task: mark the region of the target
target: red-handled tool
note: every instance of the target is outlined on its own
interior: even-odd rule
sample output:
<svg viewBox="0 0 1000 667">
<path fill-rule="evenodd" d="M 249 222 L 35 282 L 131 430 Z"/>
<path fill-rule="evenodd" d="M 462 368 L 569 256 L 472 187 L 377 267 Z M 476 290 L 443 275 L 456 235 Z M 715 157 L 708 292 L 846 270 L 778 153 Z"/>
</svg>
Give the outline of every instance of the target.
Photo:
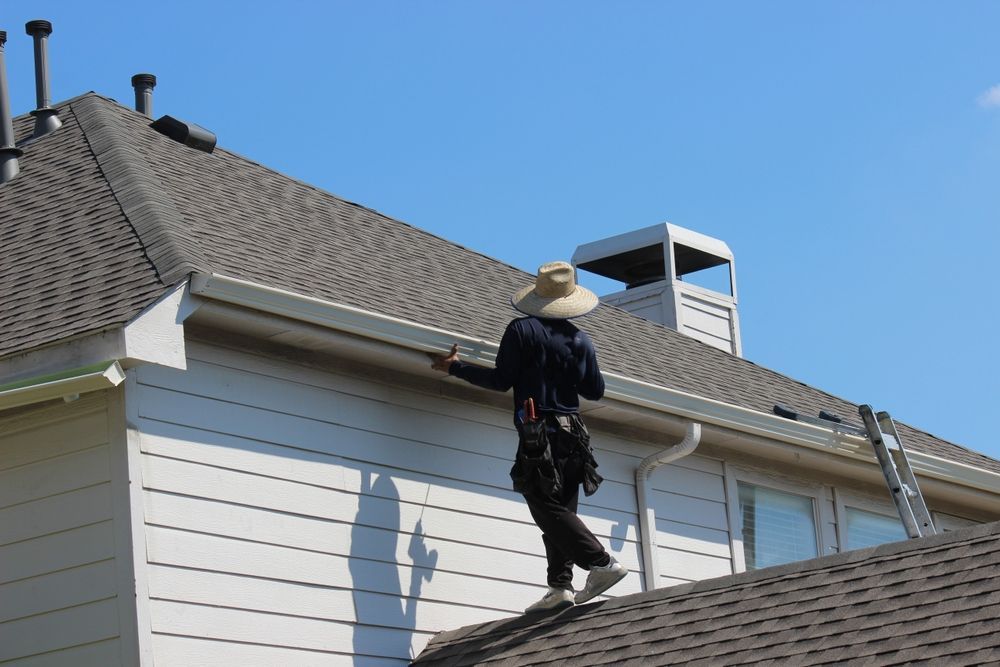
<svg viewBox="0 0 1000 667">
<path fill-rule="evenodd" d="M 524 403 L 524 410 L 525 422 L 538 422 L 534 399 L 529 397 Z"/>
</svg>

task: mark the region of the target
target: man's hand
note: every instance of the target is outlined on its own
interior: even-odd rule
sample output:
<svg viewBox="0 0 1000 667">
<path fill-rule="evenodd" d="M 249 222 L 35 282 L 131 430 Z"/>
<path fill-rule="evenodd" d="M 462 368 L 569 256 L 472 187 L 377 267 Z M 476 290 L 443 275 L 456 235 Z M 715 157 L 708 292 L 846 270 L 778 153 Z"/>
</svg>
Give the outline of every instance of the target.
<svg viewBox="0 0 1000 667">
<path fill-rule="evenodd" d="M 435 353 L 427 353 L 432 361 L 431 365 L 432 369 L 447 373 L 452 362 L 459 360 L 458 349 L 458 343 L 454 343 L 448 355 L 444 355 Z"/>
</svg>

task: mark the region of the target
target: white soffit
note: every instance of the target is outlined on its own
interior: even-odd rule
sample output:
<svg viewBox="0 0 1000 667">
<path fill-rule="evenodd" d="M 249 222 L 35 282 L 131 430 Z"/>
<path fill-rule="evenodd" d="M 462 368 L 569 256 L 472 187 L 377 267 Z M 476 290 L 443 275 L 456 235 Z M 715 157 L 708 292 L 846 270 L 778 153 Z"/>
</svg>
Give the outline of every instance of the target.
<svg viewBox="0 0 1000 667">
<path fill-rule="evenodd" d="M 342 331 L 406 348 L 427 352 L 447 350 L 453 342 L 458 342 L 460 354 L 468 361 L 488 366 L 494 363 L 498 347 L 497 343 L 291 292 L 217 274 L 193 274 L 190 287 L 192 294 Z M 604 371 L 607 398 L 648 408 L 675 416 L 870 463 L 874 463 L 874 455 L 868 442 L 863 438 L 710 399 Z M 1000 474 L 915 451 L 909 449 L 908 453 L 913 470 L 920 474 L 964 486 L 1000 494 Z"/>
<path fill-rule="evenodd" d="M 125 379 L 125 372 L 117 361 L 106 361 L 101 363 L 71 370 L 56 374 L 31 378 L 0 386 L 0 410 L 61 398 L 71 401 L 85 393 L 116 387 Z"/>
</svg>

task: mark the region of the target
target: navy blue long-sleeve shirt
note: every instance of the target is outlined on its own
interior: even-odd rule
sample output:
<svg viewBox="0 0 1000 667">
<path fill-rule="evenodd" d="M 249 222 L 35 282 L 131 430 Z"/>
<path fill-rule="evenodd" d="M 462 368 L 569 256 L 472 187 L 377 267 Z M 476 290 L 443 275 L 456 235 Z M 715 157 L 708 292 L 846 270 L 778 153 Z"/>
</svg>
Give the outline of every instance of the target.
<svg viewBox="0 0 1000 667">
<path fill-rule="evenodd" d="M 575 413 L 579 411 L 579 395 L 592 401 L 603 397 L 605 386 L 599 368 L 594 347 L 588 335 L 569 321 L 525 317 L 510 321 L 502 337 L 494 369 L 488 369 L 456 361 L 449 366 L 449 373 L 478 386 L 504 392 L 513 386 L 515 414 L 527 398 L 534 398 L 539 410 L 560 413 Z"/>
</svg>

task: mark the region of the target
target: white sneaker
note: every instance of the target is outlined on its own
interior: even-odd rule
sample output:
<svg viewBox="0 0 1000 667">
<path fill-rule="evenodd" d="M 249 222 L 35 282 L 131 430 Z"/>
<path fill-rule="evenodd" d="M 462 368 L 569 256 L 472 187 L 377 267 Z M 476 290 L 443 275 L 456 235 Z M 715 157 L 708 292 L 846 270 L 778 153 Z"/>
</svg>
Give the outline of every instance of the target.
<svg viewBox="0 0 1000 667">
<path fill-rule="evenodd" d="M 592 566 L 585 585 L 575 596 L 575 604 L 581 604 L 604 592 L 623 579 L 630 571 L 611 557 L 610 562 L 605 566 Z"/>
<path fill-rule="evenodd" d="M 574 605 L 574 595 L 572 590 L 554 588 L 550 587 L 544 596 L 537 602 L 525 609 L 525 614 L 530 614 L 564 609 Z"/>
</svg>

